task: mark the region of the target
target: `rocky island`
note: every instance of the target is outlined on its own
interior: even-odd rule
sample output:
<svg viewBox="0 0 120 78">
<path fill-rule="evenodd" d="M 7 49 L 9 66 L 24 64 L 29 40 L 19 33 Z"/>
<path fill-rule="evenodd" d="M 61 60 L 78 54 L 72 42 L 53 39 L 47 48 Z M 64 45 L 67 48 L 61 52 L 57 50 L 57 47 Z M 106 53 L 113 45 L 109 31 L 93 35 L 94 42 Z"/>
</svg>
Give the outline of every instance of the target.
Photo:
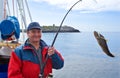
<svg viewBox="0 0 120 78">
<path fill-rule="evenodd" d="M 59 28 L 59 26 L 53 26 L 55 25 L 51 26 L 42 26 L 42 31 L 45 32 L 57 32 Z M 79 30 L 74 28 L 70 26 L 62 26 L 60 32 L 81 32 Z"/>
<path fill-rule="evenodd" d="M 44 33 L 48 33 L 57 32 L 59 28 L 59 26 L 55 26 L 53 23 L 53 26 L 41 26 L 43 34 Z M 79 30 L 74 28 L 70 26 L 64 25 L 66 26 L 62 26 L 60 32 L 81 32 Z M 27 31 L 25 30 L 24 30 L 25 32 Z"/>
</svg>

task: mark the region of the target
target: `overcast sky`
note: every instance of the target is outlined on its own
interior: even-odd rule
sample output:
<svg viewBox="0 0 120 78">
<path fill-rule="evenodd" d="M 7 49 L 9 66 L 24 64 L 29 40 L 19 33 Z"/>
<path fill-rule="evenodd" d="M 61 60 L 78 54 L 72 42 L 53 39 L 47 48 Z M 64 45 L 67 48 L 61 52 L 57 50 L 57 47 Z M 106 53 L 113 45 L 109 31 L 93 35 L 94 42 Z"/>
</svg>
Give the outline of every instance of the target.
<svg viewBox="0 0 120 78">
<path fill-rule="evenodd" d="M 63 25 L 74 26 L 72 27 L 77 28 L 81 31 L 93 31 L 95 30 L 101 32 L 101 31 L 120 32 L 120 0 L 82 0 L 81 2 L 76 5 L 68 15 L 66 19 L 63 24 Z M 28 0 L 28 2 L 30 9 L 33 20 L 33 21 L 37 21 L 42 25 L 52 25 L 54 24 L 59 26 L 64 16 L 68 10 L 77 0 Z"/>
</svg>

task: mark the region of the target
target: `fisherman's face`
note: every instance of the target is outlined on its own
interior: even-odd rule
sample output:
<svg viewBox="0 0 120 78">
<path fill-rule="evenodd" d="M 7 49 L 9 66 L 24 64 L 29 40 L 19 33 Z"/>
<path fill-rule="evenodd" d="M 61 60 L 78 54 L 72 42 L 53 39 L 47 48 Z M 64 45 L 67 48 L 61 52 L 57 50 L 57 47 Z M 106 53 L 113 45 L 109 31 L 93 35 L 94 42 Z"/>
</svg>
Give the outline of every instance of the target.
<svg viewBox="0 0 120 78">
<path fill-rule="evenodd" d="M 30 41 L 35 42 L 39 42 L 41 38 L 42 34 L 42 31 L 38 29 L 32 29 L 28 31 L 27 30 L 27 34 Z"/>
</svg>

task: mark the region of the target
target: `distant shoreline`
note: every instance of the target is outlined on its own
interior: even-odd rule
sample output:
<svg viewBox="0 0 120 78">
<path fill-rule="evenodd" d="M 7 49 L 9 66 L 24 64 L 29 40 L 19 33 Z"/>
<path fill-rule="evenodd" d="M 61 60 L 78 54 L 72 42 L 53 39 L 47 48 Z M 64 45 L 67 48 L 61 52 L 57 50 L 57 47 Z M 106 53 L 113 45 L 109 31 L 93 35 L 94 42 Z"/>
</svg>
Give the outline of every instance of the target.
<svg viewBox="0 0 120 78">
<path fill-rule="evenodd" d="M 75 31 L 61 31 L 58 33 L 79 33 L 81 32 Z M 42 33 L 56 33 L 58 31 L 42 31 Z"/>
<path fill-rule="evenodd" d="M 43 33 L 56 33 L 58 31 L 59 27 L 60 26 L 56 26 L 54 25 L 52 26 L 42 26 L 41 28 Z M 74 28 L 70 26 L 65 26 L 61 27 L 60 33 L 68 33 L 81 32 L 79 30 Z M 26 32 L 25 28 L 23 31 Z M 21 31 L 22 33 L 22 30 Z"/>
</svg>

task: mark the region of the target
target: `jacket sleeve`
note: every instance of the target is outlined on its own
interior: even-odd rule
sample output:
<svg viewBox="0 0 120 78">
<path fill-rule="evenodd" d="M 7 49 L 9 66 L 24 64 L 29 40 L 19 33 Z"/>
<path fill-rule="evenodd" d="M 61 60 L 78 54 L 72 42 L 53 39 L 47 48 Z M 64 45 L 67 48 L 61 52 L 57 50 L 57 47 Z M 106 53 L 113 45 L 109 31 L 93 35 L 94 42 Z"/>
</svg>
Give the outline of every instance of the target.
<svg viewBox="0 0 120 78">
<path fill-rule="evenodd" d="M 22 63 L 20 59 L 15 52 L 12 52 L 9 64 L 8 71 L 8 78 L 24 78 L 22 75 L 21 71 L 22 67 Z"/>
<path fill-rule="evenodd" d="M 56 53 L 51 56 L 52 60 L 52 67 L 55 69 L 61 69 L 64 65 L 64 60 L 60 53 L 56 50 L 55 51 L 55 52 Z"/>
</svg>

